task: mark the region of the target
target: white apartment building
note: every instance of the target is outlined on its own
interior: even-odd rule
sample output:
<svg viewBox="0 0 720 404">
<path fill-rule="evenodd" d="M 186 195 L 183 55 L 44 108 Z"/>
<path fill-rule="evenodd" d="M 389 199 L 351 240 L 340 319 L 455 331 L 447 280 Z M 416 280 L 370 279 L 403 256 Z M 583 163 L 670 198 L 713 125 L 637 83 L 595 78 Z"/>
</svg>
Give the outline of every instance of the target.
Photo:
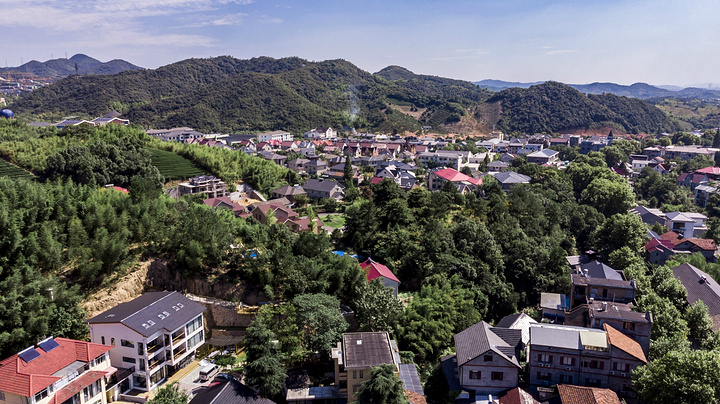
<svg viewBox="0 0 720 404">
<path fill-rule="evenodd" d="M 129 302 L 120 304 L 88 320 L 92 342 L 114 346 L 109 352 L 111 365 L 119 369 L 132 371 L 132 376 L 123 388 L 150 391 L 154 389 L 171 375 L 188 364 L 194 359 L 197 348 L 205 342 L 203 312 L 207 309 L 202 305 L 189 299 L 179 292 L 164 291 L 147 293 Z"/>
<path fill-rule="evenodd" d="M 282 131 L 273 131 L 271 132 L 267 132 L 258 134 L 258 142 L 282 141 L 293 141 L 293 136 L 290 132 Z"/>
</svg>

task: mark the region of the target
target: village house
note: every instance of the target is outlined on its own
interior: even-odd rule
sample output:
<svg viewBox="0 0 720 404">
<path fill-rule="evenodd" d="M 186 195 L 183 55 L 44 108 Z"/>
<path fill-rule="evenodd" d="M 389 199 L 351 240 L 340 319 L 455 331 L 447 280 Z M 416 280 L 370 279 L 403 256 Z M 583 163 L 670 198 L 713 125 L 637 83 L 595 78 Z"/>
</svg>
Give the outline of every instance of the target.
<svg viewBox="0 0 720 404">
<path fill-rule="evenodd" d="M 300 195 L 306 195 L 306 193 L 302 186 L 296 185 L 288 185 L 281 187 L 271 191 L 273 198 L 283 198 L 283 197 L 287 198 L 290 202 L 295 203 L 296 201 L 296 197 Z"/>
<path fill-rule="evenodd" d="M 545 149 L 535 152 L 531 153 L 527 155 L 527 162 L 534 163 L 539 165 L 550 164 L 555 163 L 558 159 L 559 152 L 549 149 Z"/>
<path fill-rule="evenodd" d="M 385 266 L 369 258 L 364 262 L 360 263 L 361 270 L 365 271 L 367 280 L 370 282 L 378 278 L 382 284 L 392 290 L 393 296 L 397 298 L 398 294 L 398 287 L 400 283 L 399 279 Z"/>
<path fill-rule="evenodd" d="M 470 403 L 482 397 L 495 396 L 502 392 L 517 387 L 520 370 L 519 358 L 521 346 L 521 330 L 492 327 L 486 322 L 482 321 L 462 331 L 454 336 L 456 354 L 442 358 L 443 368 L 452 390 L 461 389 L 469 394 Z"/>
<path fill-rule="evenodd" d="M 691 264 L 686 263 L 672 268 L 673 275 L 681 282 L 687 291 L 687 300 L 688 304 L 693 305 L 699 301 L 703 301 L 707 305 L 709 314 L 713 322 L 713 331 L 717 332 L 720 328 L 720 285 L 709 275 Z"/>
<path fill-rule="evenodd" d="M 332 198 L 341 201 L 344 196 L 344 187 L 339 183 L 333 180 L 313 179 L 309 179 L 302 188 L 306 191 L 308 197 L 312 199 Z"/>
<path fill-rule="evenodd" d="M 497 180 L 504 191 L 508 192 L 513 187 L 519 184 L 529 184 L 531 177 L 511 171 L 503 171 L 493 175 L 496 180 Z"/>
<path fill-rule="evenodd" d="M 626 281 L 621 273 L 598 261 L 594 261 L 584 265 L 575 273 L 571 274 L 571 283 L 572 309 L 577 304 L 583 304 L 591 299 L 602 301 L 608 301 L 626 303 L 631 303 L 634 299 L 637 286 L 635 280 Z"/>
<path fill-rule="evenodd" d="M 112 346 L 109 355 L 112 366 L 119 369 L 131 369 L 131 376 L 125 386 L 131 389 L 146 391 L 154 390 L 170 376 L 194 360 L 197 348 L 205 342 L 203 312 L 207 309 L 202 305 L 189 299 L 179 292 L 164 291 L 162 292 L 149 292 L 131 301 L 120 304 L 88 320 L 90 331 L 90 338 L 93 343 Z"/>
<path fill-rule="evenodd" d="M 604 324 L 602 330 L 561 325 L 535 324 L 530 327 L 530 340 L 527 357 L 529 370 L 529 383 L 533 386 L 549 386 L 557 384 L 570 384 L 589 387 L 608 388 L 624 398 L 634 400 L 636 396 L 632 389 L 631 373 L 634 369 L 647 363 L 646 355 L 638 342 L 620 332 L 608 324 Z"/>
<path fill-rule="evenodd" d="M 246 207 L 241 205 L 234 201 L 232 201 L 230 197 L 219 197 L 217 198 L 212 198 L 204 199 L 203 203 L 213 208 L 222 208 L 231 210 L 236 217 L 239 216 L 247 211 Z"/>
<path fill-rule="evenodd" d="M 463 193 L 469 190 L 474 190 L 483 183 L 482 179 L 476 179 L 474 178 L 459 172 L 451 168 L 443 168 L 441 169 L 436 169 L 431 171 L 428 176 L 428 188 L 432 191 L 437 191 L 443 188 L 446 182 L 451 182 L 457 187 L 459 192 Z"/>
<path fill-rule="evenodd" d="M 34 346 L 29 347 L 5 359 L 0 362 L 0 402 L 17 403 L 52 404 L 69 402 L 79 404 L 100 403 L 104 404 L 118 398 L 118 377 L 126 378 L 130 375 L 122 369 L 111 366 L 108 353 L 113 347 L 107 345 L 61 338 L 48 337 Z M 124 380 L 120 380 L 120 385 L 125 385 Z"/>
<path fill-rule="evenodd" d="M 343 334 L 342 339 L 335 348 L 331 348 L 331 357 L 334 363 L 335 386 L 339 386 L 339 396 L 350 402 L 356 401 L 358 392 L 362 383 L 370 378 L 370 372 L 373 367 L 387 364 L 394 366 L 399 377 L 405 389 L 421 395 L 423 394 L 416 368 L 413 364 L 405 365 L 401 363 L 399 352 L 396 341 L 391 340 L 387 332 L 356 332 Z"/>
</svg>

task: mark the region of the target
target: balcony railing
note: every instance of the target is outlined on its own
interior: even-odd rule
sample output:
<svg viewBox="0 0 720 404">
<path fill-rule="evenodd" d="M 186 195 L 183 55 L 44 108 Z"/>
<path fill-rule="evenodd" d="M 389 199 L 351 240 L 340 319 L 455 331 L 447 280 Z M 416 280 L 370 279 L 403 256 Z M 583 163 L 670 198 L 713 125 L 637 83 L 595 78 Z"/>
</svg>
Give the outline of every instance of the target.
<svg viewBox="0 0 720 404">
<path fill-rule="evenodd" d="M 187 351 L 186 347 L 183 346 L 182 348 L 177 350 L 173 351 L 173 358 L 177 358 L 182 355 Z"/>
<path fill-rule="evenodd" d="M 150 362 L 148 367 L 149 371 L 150 371 L 154 370 L 157 366 L 165 362 L 166 360 L 165 355 L 158 357 L 155 358 Z"/>
<path fill-rule="evenodd" d="M 185 338 L 185 333 L 183 333 L 173 338 L 172 343 L 173 341 L 173 345 L 177 343 L 179 341 Z"/>
<path fill-rule="evenodd" d="M 150 346 L 147 347 L 147 354 L 149 355 L 160 350 L 160 349 L 164 348 L 164 345 L 161 343 L 157 343 L 157 344 Z"/>
</svg>

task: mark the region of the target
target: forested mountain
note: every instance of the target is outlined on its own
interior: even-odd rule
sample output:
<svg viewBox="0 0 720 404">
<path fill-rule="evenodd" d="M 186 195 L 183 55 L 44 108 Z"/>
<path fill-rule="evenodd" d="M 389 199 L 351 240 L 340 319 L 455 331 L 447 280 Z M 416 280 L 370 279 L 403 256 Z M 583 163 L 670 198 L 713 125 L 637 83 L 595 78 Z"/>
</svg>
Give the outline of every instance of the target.
<svg viewBox="0 0 720 404">
<path fill-rule="evenodd" d="M 38 76 L 43 77 L 62 78 L 73 74 L 88 75 L 103 75 L 119 73 L 128 70 L 137 70 L 142 68 L 120 59 L 115 59 L 107 62 L 103 62 L 83 54 L 76 54 L 69 59 L 65 58 L 52 59 L 44 62 L 33 60 L 17 67 L 0 68 L 0 72 L 11 72 L 32 73 Z"/>
<path fill-rule="evenodd" d="M 243 60 L 227 57 L 208 59 L 189 59 L 153 70 L 138 70 L 103 76 L 72 76 L 23 96 L 12 107 L 16 113 L 33 119 L 54 120 L 66 115 L 96 116 L 110 109 L 118 110 L 133 122 L 151 128 L 186 126 L 209 132 L 261 131 L 281 129 L 302 133 L 312 127 L 324 125 L 390 132 L 418 131 L 423 124 L 441 132 L 487 132 L 496 124 L 508 132 L 550 132 L 611 126 L 631 132 L 671 131 L 675 126 L 658 110 L 638 100 L 602 95 L 590 98 L 567 86 L 557 83 L 547 83 L 526 89 L 508 89 L 496 94 L 464 81 L 417 74 L 398 66 L 390 66 L 372 75 L 343 60 L 311 62 L 298 58 L 276 59 L 265 57 Z M 481 111 L 496 111 L 489 117 Z"/>
<path fill-rule="evenodd" d="M 546 82 L 526 89 L 512 88 L 501 91 L 488 100 L 489 104 L 497 103 L 503 112 L 498 122 L 500 128 L 508 132 L 521 132 L 526 133 L 541 132 L 554 133 L 564 130 L 610 126 L 634 133 L 642 132 L 651 133 L 665 131 L 672 132 L 675 128 L 675 124 L 663 112 L 641 100 L 607 94 L 587 96 L 565 84 L 554 82 Z"/>
</svg>

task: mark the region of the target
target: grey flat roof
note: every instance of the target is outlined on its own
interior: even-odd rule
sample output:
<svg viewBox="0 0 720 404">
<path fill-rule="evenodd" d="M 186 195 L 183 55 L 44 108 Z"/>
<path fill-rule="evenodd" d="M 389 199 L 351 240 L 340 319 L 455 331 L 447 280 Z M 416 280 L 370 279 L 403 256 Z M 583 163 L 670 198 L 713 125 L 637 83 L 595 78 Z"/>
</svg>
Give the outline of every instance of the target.
<svg viewBox="0 0 720 404">
<path fill-rule="evenodd" d="M 385 332 L 359 332 L 357 333 L 349 333 L 343 334 L 343 347 L 344 365 L 346 369 L 351 368 L 365 368 L 377 366 L 384 364 L 394 364 L 395 360 L 391 349 L 389 335 Z"/>
</svg>

